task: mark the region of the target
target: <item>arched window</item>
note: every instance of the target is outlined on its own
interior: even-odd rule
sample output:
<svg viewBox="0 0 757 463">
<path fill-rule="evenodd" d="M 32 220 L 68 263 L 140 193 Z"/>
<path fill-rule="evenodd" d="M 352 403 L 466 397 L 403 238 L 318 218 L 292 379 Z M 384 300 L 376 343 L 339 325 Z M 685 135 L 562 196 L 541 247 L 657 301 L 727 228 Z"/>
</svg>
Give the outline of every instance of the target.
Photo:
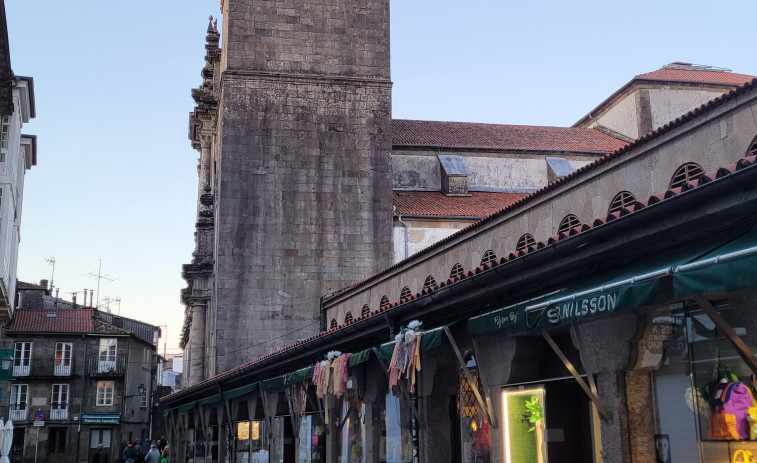
<svg viewBox="0 0 757 463">
<path fill-rule="evenodd" d="M 619 213 L 625 208 L 632 205 L 636 203 L 636 199 L 631 193 L 626 191 L 622 191 L 616 195 L 612 200 L 609 207 L 608 214 Z"/>
<path fill-rule="evenodd" d="M 686 183 L 691 183 L 704 175 L 704 171 L 701 166 L 696 163 L 691 162 L 682 165 L 676 170 L 672 177 L 669 185 L 669 189 L 678 188 L 682 186 Z"/>
<path fill-rule="evenodd" d="M 330 323 L 330 329 L 333 329 L 337 327 L 338 325 L 336 319 L 332 319 Z"/>
<path fill-rule="evenodd" d="M 458 263 L 456 263 L 453 267 L 450 274 L 450 278 L 454 279 L 455 278 L 459 276 L 462 276 L 465 272 L 462 266 Z"/>
<path fill-rule="evenodd" d="M 402 288 L 401 292 L 400 299 L 410 298 L 412 294 L 409 288 L 409 287 L 406 286 Z"/>
<path fill-rule="evenodd" d="M 390 303 L 388 298 L 386 295 L 382 297 L 380 301 L 380 309 L 382 310 L 389 307 Z"/>
<path fill-rule="evenodd" d="M 536 244 L 534 237 L 531 234 L 527 233 L 520 237 L 516 245 L 516 251 L 526 250 L 527 248 Z"/>
<path fill-rule="evenodd" d="M 346 323 L 350 323 L 353 319 L 353 317 L 351 313 L 351 312 L 347 312 L 346 316 L 345 314 L 345 318 L 344 322 Z"/>
<path fill-rule="evenodd" d="M 423 286 L 423 289 L 426 289 L 434 287 L 436 284 L 436 282 L 433 276 L 429 275 L 426 279 Z"/>
<path fill-rule="evenodd" d="M 751 144 L 747 152 L 747 156 L 752 156 L 757 155 L 757 137 L 755 137 L 755 138 Z"/>
<path fill-rule="evenodd" d="M 370 309 L 368 305 L 367 304 L 363 306 L 361 312 L 361 317 L 365 317 L 369 315 L 370 315 Z"/>
<path fill-rule="evenodd" d="M 568 233 L 572 229 L 576 227 L 581 225 L 581 223 L 577 216 L 571 214 L 567 214 L 562 220 L 560 224 L 558 229 L 558 233 Z"/>
<path fill-rule="evenodd" d="M 493 250 L 487 250 L 482 257 L 480 265 L 483 265 L 491 262 L 497 259 L 496 255 Z"/>
</svg>

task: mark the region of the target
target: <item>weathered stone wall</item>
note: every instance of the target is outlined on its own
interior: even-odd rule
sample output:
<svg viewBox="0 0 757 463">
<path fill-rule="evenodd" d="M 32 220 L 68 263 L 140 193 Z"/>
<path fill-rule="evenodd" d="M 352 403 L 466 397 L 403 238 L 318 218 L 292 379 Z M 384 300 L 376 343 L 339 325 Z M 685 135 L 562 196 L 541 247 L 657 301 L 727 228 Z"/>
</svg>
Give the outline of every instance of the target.
<svg viewBox="0 0 757 463">
<path fill-rule="evenodd" d="M 273 1 L 227 0 L 224 53 L 227 69 L 222 79 L 216 211 L 215 287 L 213 313 L 216 368 L 209 375 L 222 372 L 319 332 L 319 299 L 323 295 L 367 277 L 392 263 L 391 219 L 392 211 L 390 159 L 391 144 L 390 109 L 388 1 L 365 0 Z"/>
</svg>

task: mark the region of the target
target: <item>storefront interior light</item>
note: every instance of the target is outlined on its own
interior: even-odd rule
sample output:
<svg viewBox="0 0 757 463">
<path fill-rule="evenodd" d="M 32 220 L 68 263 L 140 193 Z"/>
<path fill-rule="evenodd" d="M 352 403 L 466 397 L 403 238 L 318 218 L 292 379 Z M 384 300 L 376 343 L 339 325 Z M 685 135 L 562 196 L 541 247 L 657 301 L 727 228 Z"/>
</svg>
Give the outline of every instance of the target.
<svg viewBox="0 0 757 463">
<path fill-rule="evenodd" d="M 502 395 L 502 413 L 503 425 L 502 427 L 504 448 L 503 451 L 505 458 L 505 463 L 517 463 L 512 461 L 512 453 L 510 435 L 510 429 L 511 423 L 509 422 L 508 401 L 508 396 L 523 396 L 524 400 L 524 404 L 523 408 L 525 409 L 525 399 L 529 398 L 532 395 L 539 395 L 543 400 L 545 391 L 543 387 L 536 387 L 538 388 L 524 389 L 503 390 Z"/>
</svg>

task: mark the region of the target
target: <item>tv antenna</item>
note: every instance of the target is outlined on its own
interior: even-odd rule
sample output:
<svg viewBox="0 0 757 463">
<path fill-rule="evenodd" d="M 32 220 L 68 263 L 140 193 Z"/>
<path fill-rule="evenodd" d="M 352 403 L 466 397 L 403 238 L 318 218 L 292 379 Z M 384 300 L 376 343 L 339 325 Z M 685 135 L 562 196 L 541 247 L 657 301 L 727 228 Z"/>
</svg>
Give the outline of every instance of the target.
<svg viewBox="0 0 757 463">
<path fill-rule="evenodd" d="M 97 287 L 96 294 L 98 298 L 98 303 L 95 308 L 99 308 L 99 294 L 100 284 L 101 280 L 106 280 L 106 282 L 111 282 L 120 279 L 120 277 L 112 278 L 110 275 L 102 273 L 102 259 L 99 260 L 98 270 L 96 274 L 92 271 L 84 275 L 97 279 Z M 119 314 L 120 312 L 120 298 L 117 298 L 117 302 L 119 303 Z"/>
<path fill-rule="evenodd" d="M 52 291 L 54 279 L 54 272 L 56 261 L 54 257 L 49 257 L 51 258 L 46 258 L 44 259 L 48 264 L 52 266 L 52 270 L 51 277 L 49 285 L 51 291 Z"/>
</svg>

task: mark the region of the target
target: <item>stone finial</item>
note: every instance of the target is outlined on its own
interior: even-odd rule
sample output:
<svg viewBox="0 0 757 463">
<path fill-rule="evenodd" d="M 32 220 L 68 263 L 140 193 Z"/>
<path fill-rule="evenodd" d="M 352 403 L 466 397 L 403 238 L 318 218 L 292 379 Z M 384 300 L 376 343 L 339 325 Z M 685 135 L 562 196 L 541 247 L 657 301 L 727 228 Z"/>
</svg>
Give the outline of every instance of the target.
<svg viewBox="0 0 757 463">
<path fill-rule="evenodd" d="M 214 32 L 216 31 L 214 27 L 213 21 L 213 17 L 211 14 L 208 19 L 209 19 L 209 23 L 207 31 L 209 33 Z"/>
</svg>

